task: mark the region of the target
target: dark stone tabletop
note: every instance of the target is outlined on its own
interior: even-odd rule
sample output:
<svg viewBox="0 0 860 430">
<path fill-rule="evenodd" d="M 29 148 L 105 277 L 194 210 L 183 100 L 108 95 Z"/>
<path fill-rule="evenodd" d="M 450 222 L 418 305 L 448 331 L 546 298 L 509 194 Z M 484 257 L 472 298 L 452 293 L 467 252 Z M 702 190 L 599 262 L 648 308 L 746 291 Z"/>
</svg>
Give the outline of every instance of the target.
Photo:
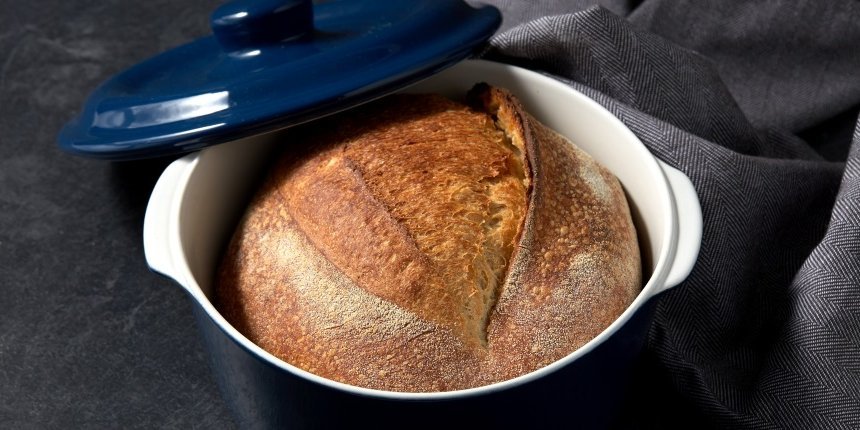
<svg viewBox="0 0 860 430">
<path fill-rule="evenodd" d="M 171 159 L 125 162 L 89 160 L 60 152 L 55 141 L 60 128 L 78 113 L 89 94 L 105 79 L 155 54 L 209 33 L 208 16 L 223 0 L 65 0 L 0 0 L 0 429 L 153 428 L 231 429 L 236 427 L 215 382 L 189 300 L 181 288 L 150 271 L 144 259 L 142 233 L 144 213 L 152 187 Z M 690 288 L 667 306 L 652 354 L 639 359 L 640 398 L 662 407 L 624 413 L 621 422 L 632 423 L 651 413 L 654 422 L 690 417 L 717 417 L 723 422 L 799 426 L 797 418 L 844 420 L 845 429 L 858 422 L 857 403 L 857 320 L 839 306 L 856 311 L 856 282 L 832 280 L 857 279 L 857 264 L 840 246 L 857 250 L 856 150 L 844 180 L 845 221 L 818 263 L 823 267 L 815 282 L 790 286 L 770 279 L 773 268 L 755 259 L 741 270 L 700 270 L 698 290 Z M 679 49 L 658 50 L 672 38 L 714 55 L 742 107 L 780 127 L 814 141 L 845 143 L 819 149 L 844 161 L 857 117 L 857 87 L 850 74 L 858 60 L 848 41 L 857 40 L 857 5 L 847 0 L 826 9 L 813 2 L 801 2 L 812 16 L 840 18 L 815 21 L 781 2 L 760 2 L 755 16 L 747 14 L 753 7 L 712 6 L 703 12 L 664 1 L 638 11 L 636 27 L 662 31 L 661 37 L 632 37 L 627 25 L 611 27 L 625 53 L 608 44 L 595 47 L 611 60 L 644 61 L 647 49 L 676 58 Z M 838 175 L 829 189 L 826 174 L 841 174 L 843 165 L 812 157 L 807 164 L 786 159 L 777 171 L 773 160 L 739 153 L 746 169 L 764 179 L 790 178 L 793 171 L 819 183 L 832 203 Z M 582 16 L 545 20 L 499 41 L 513 55 L 531 40 L 548 36 L 544 30 L 559 23 L 569 26 L 559 40 L 579 37 L 614 22 L 600 9 Z M 529 18 L 582 8 L 594 0 L 548 0 L 541 2 L 490 0 L 504 11 L 503 29 Z M 737 261 L 734 243 L 749 242 L 749 259 L 767 253 L 770 232 L 788 243 L 791 236 L 773 225 L 753 231 L 762 241 L 747 240 L 743 226 L 731 229 L 737 235 L 713 238 L 709 254 Z M 802 240 L 811 241 L 804 225 L 826 226 L 831 205 L 810 215 L 819 198 L 798 201 L 794 211 L 770 217 L 800 230 Z M 645 131 L 657 135 L 669 129 L 678 142 L 707 141 L 618 102 Z M 728 345 L 741 321 L 755 321 L 733 350 L 745 355 L 731 355 L 704 341 L 698 350 L 701 332 Z M 616 92 L 626 97 L 634 86 L 614 67 L 607 69 Z M 798 268 L 808 254 L 787 252 L 777 245 L 762 261 L 775 261 L 791 253 Z M 827 51 L 799 36 L 823 27 Z M 768 134 L 776 155 L 792 141 L 781 134 Z M 705 172 L 699 178 L 722 190 L 721 174 Z M 717 36 L 718 44 L 690 37 L 701 21 L 705 36 Z M 830 256 L 844 263 L 834 265 L 843 277 L 826 277 Z M 674 329 L 688 318 L 697 318 L 694 330 Z M 640 1 L 600 0 L 620 9 Z M 693 299 L 710 313 L 687 313 Z M 780 190 L 792 188 L 775 179 L 766 185 Z M 736 286 L 711 272 L 739 277 Z M 734 178 L 745 187 L 724 195 L 739 195 L 753 186 Z M 707 143 L 714 154 L 724 154 L 727 148 Z M 804 182 L 798 192 L 814 193 L 816 188 Z M 582 47 L 571 40 L 550 48 Z M 724 25 L 723 9 L 729 10 L 732 26 Z M 641 369 L 672 369 L 673 376 Z M 795 57 L 794 46 L 811 48 Z M 795 267 L 781 262 L 790 278 Z M 642 97 L 642 104 L 667 98 Z M 787 307 L 790 299 L 807 307 Z M 762 310 L 748 303 L 763 303 L 770 307 Z M 761 28 L 761 22 L 786 24 Z M 767 37 L 784 34 L 775 44 Z M 689 19 L 687 26 L 668 24 Z M 718 128 L 707 132 L 723 136 Z"/>
<path fill-rule="evenodd" d="M 106 1 L 0 0 L 0 279 L 0 428 L 230 428 L 234 425 L 212 377 L 187 298 L 179 288 L 148 270 L 142 250 L 142 219 L 151 188 L 169 160 L 116 163 L 83 159 L 60 152 L 54 140 L 58 130 L 78 112 L 88 94 L 103 80 L 138 61 L 208 32 L 208 13 L 220 3 L 216 0 L 152 1 L 110 0 Z"/>
</svg>

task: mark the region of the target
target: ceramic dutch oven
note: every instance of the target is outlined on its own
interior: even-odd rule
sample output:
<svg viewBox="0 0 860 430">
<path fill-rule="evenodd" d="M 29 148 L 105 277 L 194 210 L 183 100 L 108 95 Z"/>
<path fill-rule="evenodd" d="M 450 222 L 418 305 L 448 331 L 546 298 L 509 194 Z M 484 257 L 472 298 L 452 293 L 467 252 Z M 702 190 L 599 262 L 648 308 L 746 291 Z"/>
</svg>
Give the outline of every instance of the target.
<svg viewBox="0 0 860 430">
<path fill-rule="evenodd" d="M 593 100 L 552 78 L 510 65 L 465 59 L 499 27 L 499 12 L 489 7 L 474 9 L 458 1 L 409 1 L 390 3 L 350 0 L 322 3 L 311 8 L 310 1 L 271 1 L 230 2 L 212 14 L 213 36 L 196 41 L 140 64 L 107 82 L 94 93 L 80 117 L 61 132 L 60 147 L 75 154 L 106 159 L 131 159 L 194 151 L 169 164 L 155 186 L 145 216 L 144 245 L 147 262 L 153 270 L 175 281 L 189 295 L 221 392 L 241 427 L 251 428 L 339 428 L 351 426 L 418 428 L 482 425 L 504 428 L 543 425 L 594 429 L 612 425 L 624 398 L 658 295 L 684 281 L 694 265 L 701 241 L 702 217 L 695 190 L 686 175 L 656 159 L 624 124 Z M 290 365 L 253 344 L 226 321 L 212 304 L 214 275 L 224 247 L 275 150 L 298 144 L 276 130 L 341 110 L 394 91 L 439 93 L 458 98 L 478 81 L 509 89 L 533 116 L 570 139 L 613 172 L 625 188 L 642 250 L 645 286 L 629 308 L 593 340 L 557 362 L 517 378 L 473 389 L 434 393 L 402 393 L 367 389 L 325 379 Z M 349 67 L 331 57 L 332 52 L 348 59 Z"/>
</svg>

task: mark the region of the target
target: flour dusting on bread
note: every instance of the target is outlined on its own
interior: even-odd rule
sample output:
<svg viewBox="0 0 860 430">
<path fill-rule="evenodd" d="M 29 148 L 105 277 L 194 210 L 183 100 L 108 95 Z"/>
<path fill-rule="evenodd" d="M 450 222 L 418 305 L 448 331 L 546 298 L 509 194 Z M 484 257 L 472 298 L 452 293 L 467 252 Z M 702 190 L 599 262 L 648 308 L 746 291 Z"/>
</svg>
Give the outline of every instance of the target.
<svg viewBox="0 0 860 430">
<path fill-rule="evenodd" d="M 218 309 L 247 337 L 283 360 L 324 377 L 368 388 L 417 392 L 454 390 L 489 384 L 531 372 L 570 353 L 606 328 L 632 301 L 641 286 L 638 245 L 623 192 L 615 177 L 567 140 L 530 116 L 510 93 L 481 84 L 468 95 L 470 107 L 436 95 L 396 95 L 302 128 L 298 136 L 308 145 L 286 151 L 249 208 L 224 256 L 216 289 Z"/>
</svg>

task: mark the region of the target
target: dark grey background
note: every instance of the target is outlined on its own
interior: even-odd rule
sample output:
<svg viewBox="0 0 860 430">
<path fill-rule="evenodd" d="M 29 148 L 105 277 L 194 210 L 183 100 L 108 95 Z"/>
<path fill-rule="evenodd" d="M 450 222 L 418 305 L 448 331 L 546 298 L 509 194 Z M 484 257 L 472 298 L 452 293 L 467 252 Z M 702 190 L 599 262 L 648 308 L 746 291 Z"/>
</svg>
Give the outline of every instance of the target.
<svg viewBox="0 0 860 430">
<path fill-rule="evenodd" d="M 623 118 L 655 154 L 689 174 L 700 194 L 706 221 L 702 255 L 688 282 L 666 295 L 659 305 L 635 387 L 642 408 L 630 408 L 621 422 L 634 427 L 659 427 L 668 425 L 746 427 L 855 427 L 860 421 L 860 202 L 860 131 L 855 131 L 860 99 L 860 3 L 849 0 L 791 2 L 777 1 L 548 0 L 539 2 L 493 0 L 505 13 L 504 34 L 494 39 L 490 55 L 563 77 Z M 211 376 L 186 296 L 179 288 L 149 272 L 144 262 L 141 233 L 143 214 L 152 185 L 170 160 L 113 163 L 71 157 L 56 150 L 55 135 L 101 81 L 138 61 L 208 32 L 208 14 L 221 2 L 214 0 L 0 1 L 0 428 L 229 428 L 234 426 Z M 516 29 L 514 24 L 539 17 L 579 11 L 596 2 L 607 8 L 537 21 Z"/>
<path fill-rule="evenodd" d="M 114 163 L 81 159 L 57 151 L 54 138 L 60 127 L 74 115 L 90 92 L 104 79 L 139 60 L 208 32 L 208 13 L 219 1 L 35 1 L 1 0 L 0 5 L 0 428 L 231 428 L 233 424 L 211 376 L 186 296 L 178 288 L 149 271 L 143 258 L 141 233 L 143 213 L 150 190 L 166 162 Z"/>
</svg>

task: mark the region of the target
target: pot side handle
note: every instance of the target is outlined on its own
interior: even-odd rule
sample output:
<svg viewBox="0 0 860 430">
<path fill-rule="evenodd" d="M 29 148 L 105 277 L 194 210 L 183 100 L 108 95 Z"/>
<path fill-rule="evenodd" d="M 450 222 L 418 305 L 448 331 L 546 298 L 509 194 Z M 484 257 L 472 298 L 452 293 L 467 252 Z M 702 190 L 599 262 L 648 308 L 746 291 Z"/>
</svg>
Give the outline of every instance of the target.
<svg viewBox="0 0 860 430">
<path fill-rule="evenodd" d="M 673 194 L 678 218 L 677 245 L 671 268 L 664 283 L 663 291 L 678 285 L 687 278 L 694 266 L 700 250 L 703 228 L 702 211 L 696 191 L 690 179 L 682 172 L 661 161 L 659 163 L 665 174 Z"/>
<path fill-rule="evenodd" d="M 150 268 L 154 271 L 178 281 L 173 264 L 172 241 L 175 237 L 170 226 L 176 224 L 169 221 L 174 215 L 174 208 L 176 208 L 176 198 L 181 194 L 179 184 L 188 163 L 187 158 L 181 158 L 171 163 L 163 172 L 153 189 L 147 207 L 144 220 L 143 237 L 145 257 Z"/>
</svg>

